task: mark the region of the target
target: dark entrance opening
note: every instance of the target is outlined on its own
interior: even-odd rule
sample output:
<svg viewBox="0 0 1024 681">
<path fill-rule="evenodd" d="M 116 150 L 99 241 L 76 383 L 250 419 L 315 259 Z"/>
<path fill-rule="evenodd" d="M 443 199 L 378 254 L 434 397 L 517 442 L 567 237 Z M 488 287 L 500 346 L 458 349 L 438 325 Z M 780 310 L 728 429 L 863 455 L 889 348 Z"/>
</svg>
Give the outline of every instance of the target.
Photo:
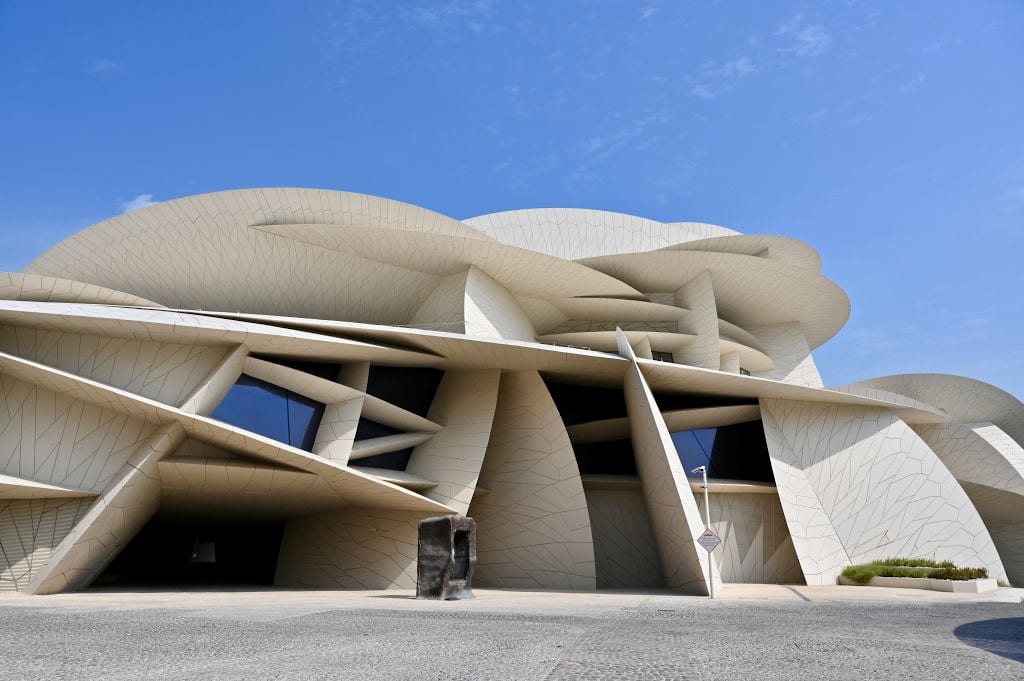
<svg viewBox="0 0 1024 681">
<path fill-rule="evenodd" d="M 467 577 L 470 559 L 469 552 L 469 532 L 465 530 L 457 530 L 454 534 L 453 540 L 454 550 L 454 562 L 452 570 L 451 579 L 463 580 Z"/>
<path fill-rule="evenodd" d="M 95 582 L 93 586 L 225 586 L 269 586 L 273 584 L 279 550 L 285 521 L 210 520 L 163 518 L 158 516 L 150 521 L 113 561 Z"/>
</svg>

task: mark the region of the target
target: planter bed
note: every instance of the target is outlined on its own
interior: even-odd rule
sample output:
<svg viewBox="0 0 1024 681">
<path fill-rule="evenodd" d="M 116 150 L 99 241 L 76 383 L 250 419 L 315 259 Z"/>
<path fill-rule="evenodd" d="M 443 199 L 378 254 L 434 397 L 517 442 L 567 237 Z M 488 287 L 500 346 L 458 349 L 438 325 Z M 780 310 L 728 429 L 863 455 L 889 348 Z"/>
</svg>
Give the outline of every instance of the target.
<svg viewBox="0 0 1024 681">
<path fill-rule="evenodd" d="M 878 576 L 872 577 L 865 585 L 841 576 L 838 582 L 843 585 L 860 586 L 870 586 L 896 588 L 906 588 L 959 593 L 988 593 L 998 590 L 998 585 L 995 579 L 988 578 L 969 580 L 959 580 L 933 579 L 925 577 L 890 577 Z"/>
<path fill-rule="evenodd" d="M 839 583 L 845 585 L 865 585 L 895 588 L 908 588 L 960 593 L 984 593 L 995 591 L 998 587 L 996 580 L 990 579 L 987 569 L 983 567 L 959 567 L 948 560 L 939 562 L 933 558 L 913 557 L 892 557 L 846 567 L 839 576 Z"/>
</svg>

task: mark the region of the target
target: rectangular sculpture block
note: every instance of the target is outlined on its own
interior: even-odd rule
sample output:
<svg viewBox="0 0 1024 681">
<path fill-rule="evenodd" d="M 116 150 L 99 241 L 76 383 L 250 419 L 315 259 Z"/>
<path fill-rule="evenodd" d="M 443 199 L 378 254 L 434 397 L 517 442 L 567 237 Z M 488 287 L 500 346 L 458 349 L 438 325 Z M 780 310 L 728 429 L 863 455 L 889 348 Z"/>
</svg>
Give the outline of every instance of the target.
<svg viewBox="0 0 1024 681">
<path fill-rule="evenodd" d="M 426 518 L 418 523 L 417 598 L 439 600 L 456 600 L 472 598 L 471 582 L 476 560 L 476 523 L 472 518 L 457 515 Z"/>
</svg>

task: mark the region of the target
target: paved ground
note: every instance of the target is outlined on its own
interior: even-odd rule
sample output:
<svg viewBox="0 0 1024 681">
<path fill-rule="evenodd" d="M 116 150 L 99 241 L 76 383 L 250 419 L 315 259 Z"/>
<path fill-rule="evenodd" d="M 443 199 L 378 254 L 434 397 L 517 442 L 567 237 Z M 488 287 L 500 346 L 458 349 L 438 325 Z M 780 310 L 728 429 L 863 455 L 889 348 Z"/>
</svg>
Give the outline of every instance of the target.
<svg viewBox="0 0 1024 681">
<path fill-rule="evenodd" d="M 1024 680 L 1024 590 L 1006 590 L 984 597 L 862 587 L 791 587 L 733 585 L 716 601 L 659 593 L 637 594 L 616 593 L 576 594 L 479 590 L 475 601 L 450 603 L 422 602 L 398 592 L 309 592 L 295 591 L 151 593 L 95 592 L 42 597 L 0 596 L 0 679 L 474 679 L 854 679 L 858 678 Z"/>
</svg>

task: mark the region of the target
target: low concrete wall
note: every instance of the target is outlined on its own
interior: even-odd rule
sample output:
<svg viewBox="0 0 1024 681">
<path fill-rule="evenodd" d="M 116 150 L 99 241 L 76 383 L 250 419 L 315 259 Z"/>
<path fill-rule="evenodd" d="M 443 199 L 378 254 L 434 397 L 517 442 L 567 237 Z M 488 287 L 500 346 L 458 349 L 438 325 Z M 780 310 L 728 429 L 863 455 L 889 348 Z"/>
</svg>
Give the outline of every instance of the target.
<svg viewBox="0 0 1024 681">
<path fill-rule="evenodd" d="M 996 591 L 998 587 L 997 579 L 949 580 L 925 578 L 876 576 L 865 584 L 853 581 L 840 575 L 839 581 L 840 585 L 885 587 L 892 588 L 905 588 L 960 593 L 986 593 Z"/>
</svg>

